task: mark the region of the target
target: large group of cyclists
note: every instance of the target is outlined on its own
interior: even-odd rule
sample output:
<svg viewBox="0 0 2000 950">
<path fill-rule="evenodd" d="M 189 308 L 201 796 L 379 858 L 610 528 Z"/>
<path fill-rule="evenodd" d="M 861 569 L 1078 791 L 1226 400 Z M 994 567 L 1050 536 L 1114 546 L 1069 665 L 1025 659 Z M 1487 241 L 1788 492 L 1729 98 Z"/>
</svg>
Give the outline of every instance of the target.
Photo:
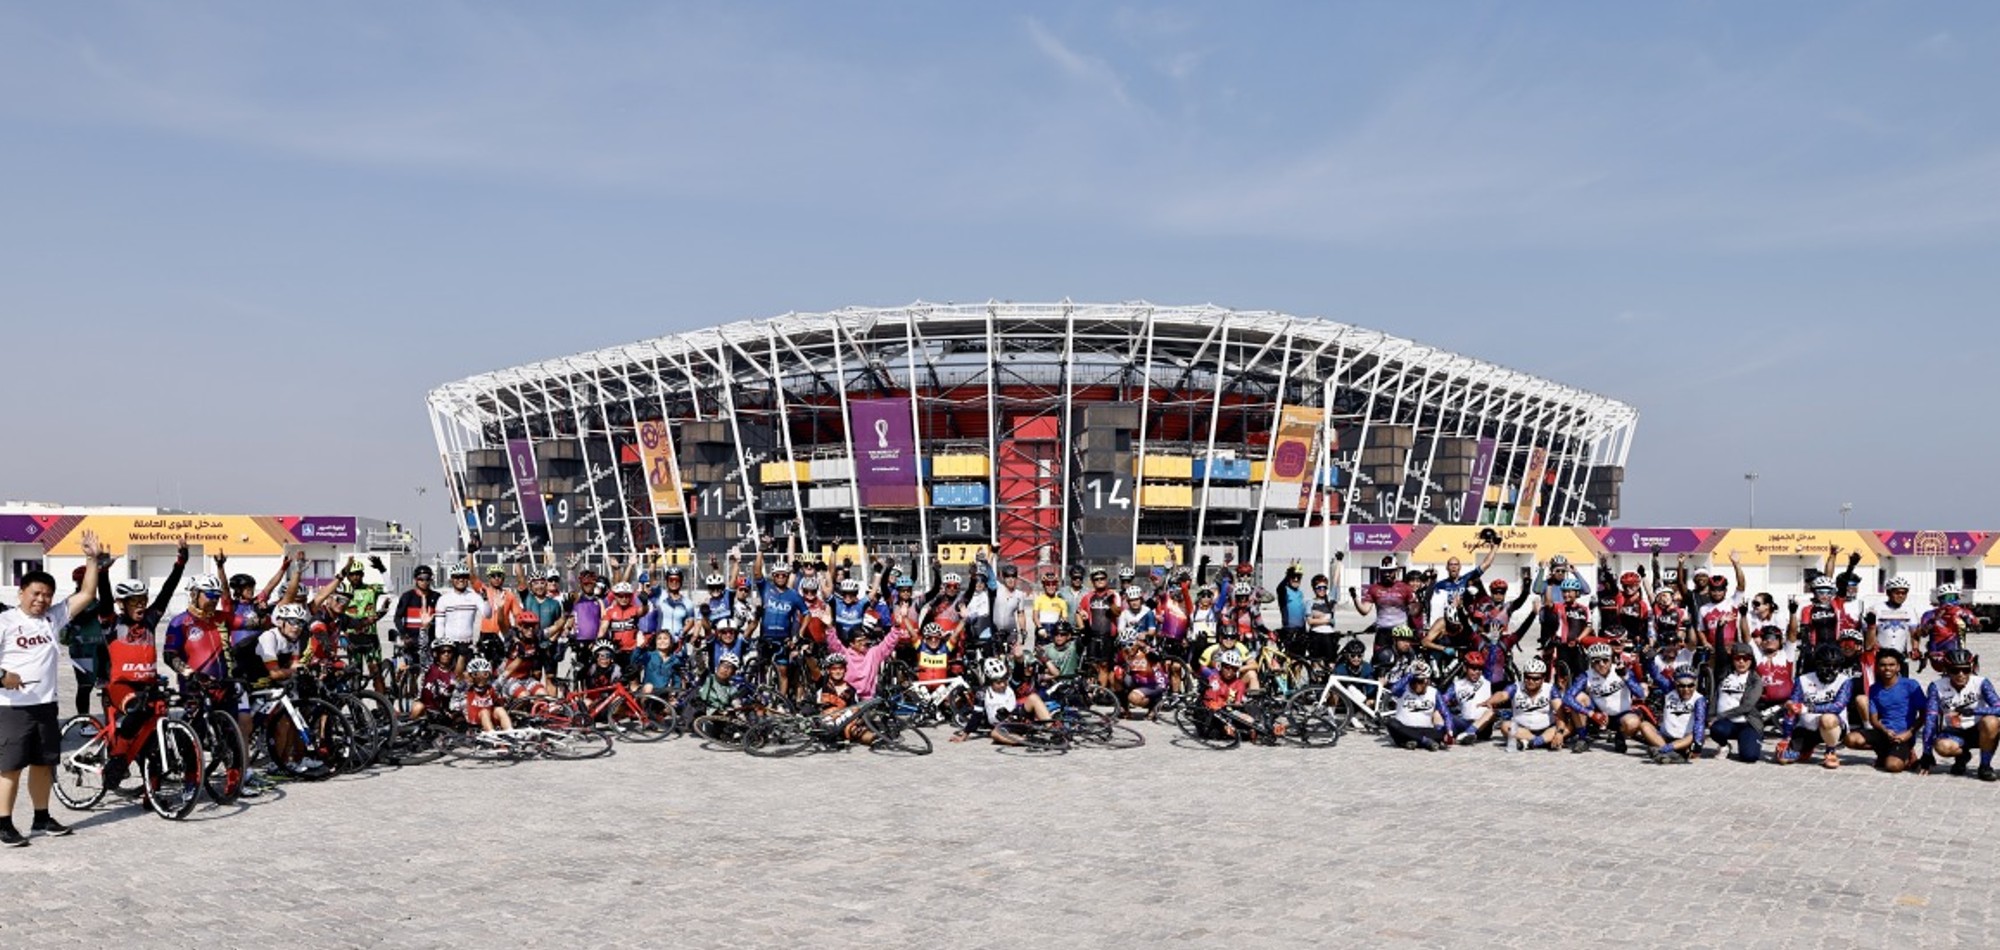
<svg viewBox="0 0 2000 950">
<path fill-rule="evenodd" d="M 732 555 L 691 571 L 647 553 L 605 566 L 534 564 L 521 553 L 478 569 L 476 541 L 461 565 L 415 569 L 412 588 L 389 597 L 380 560 L 349 560 L 337 580 L 307 590 L 300 558 L 265 580 L 229 571 L 226 553 L 186 583 L 187 609 L 167 614 L 190 566 L 186 545 L 161 588 L 111 578 L 112 553 L 96 554 L 95 591 L 77 589 L 60 635 L 76 672 L 75 715 L 63 723 L 54 792 L 72 810 L 137 800 L 166 818 L 185 817 L 205 795 L 222 804 L 266 794 L 277 784 L 387 766 L 602 757 L 616 744 L 690 736 L 709 748 L 769 757 L 858 747 L 889 755 L 926 755 L 940 739 L 987 742 L 1015 755 L 1143 745 L 1138 719 L 1169 724 L 1172 744 L 1217 750 L 1248 744 L 1331 747 L 1356 730 L 1413 751 L 1484 745 L 1511 751 L 1604 749 L 1664 765 L 1713 757 L 1837 768 L 1859 755 L 1888 772 L 1945 770 L 1993 782 L 2000 699 L 1964 640 L 1980 621 L 1948 584 L 1919 606 L 1901 577 L 1864 597 L 1855 565 L 1834 550 L 1798 591 L 1748 592 L 1741 567 L 1690 569 L 1687 559 L 1589 578 L 1559 556 L 1510 578 L 1493 573 L 1500 539 L 1490 534 L 1469 571 L 1455 558 L 1441 572 L 1407 570 L 1392 556 L 1349 586 L 1342 556 L 1311 578 L 1294 563 L 1271 588 L 1260 588 L 1251 563 L 1174 565 L 1146 570 L 997 564 L 982 555 L 962 573 L 934 563 L 831 564 L 794 555 Z M 1341 612 L 1362 618 L 1360 630 L 1336 629 Z"/>
</svg>

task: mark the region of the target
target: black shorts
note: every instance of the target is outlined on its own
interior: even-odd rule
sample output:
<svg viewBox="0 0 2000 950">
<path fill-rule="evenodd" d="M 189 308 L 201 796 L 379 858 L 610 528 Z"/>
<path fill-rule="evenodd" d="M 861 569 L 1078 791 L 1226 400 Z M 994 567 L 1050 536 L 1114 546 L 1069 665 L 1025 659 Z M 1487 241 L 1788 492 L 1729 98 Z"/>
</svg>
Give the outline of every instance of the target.
<svg viewBox="0 0 2000 950">
<path fill-rule="evenodd" d="M 1864 733 L 1871 749 L 1878 757 L 1897 757 L 1907 761 L 1915 758 L 1917 734 L 1913 729 L 1911 739 L 1906 742 L 1895 742 L 1886 732 L 1876 729 L 1868 729 Z"/>
<path fill-rule="evenodd" d="M 53 766 L 57 764 L 60 752 L 60 729 L 56 702 L 28 706 L 0 706 L 0 772 L 15 772 L 29 766 Z"/>
</svg>

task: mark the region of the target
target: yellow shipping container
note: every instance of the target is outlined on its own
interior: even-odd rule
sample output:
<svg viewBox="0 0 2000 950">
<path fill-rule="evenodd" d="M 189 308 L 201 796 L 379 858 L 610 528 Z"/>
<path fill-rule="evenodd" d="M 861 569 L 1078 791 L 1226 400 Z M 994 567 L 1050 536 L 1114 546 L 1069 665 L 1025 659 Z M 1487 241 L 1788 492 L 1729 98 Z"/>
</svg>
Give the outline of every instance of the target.
<svg viewBox="0 0 2000 950">
<path fill-rule="evenodd" d="M 1164 544 L 1139 544 L 1135 550 L 1135 562 L 1137 566 L 1150 567 L 1185 563 L 1179 559 L 1183 552 L 1181 546 Z"/>
<path fill-rule="evenodd" d="M 1192 457 L 1157 455 L 1148 454 L 1138 459 L 1139 477 L 1146 478 L 1187 480 L 1192 478 Z"/>
<path fill-rule="evenodd" d="M 1266 462 L 1262 460 L 1251 461 L 1251 468 L 1250 483 L 1261 485 L 1265 478 Z"/>
<path fill-rule="evenodd" d="M 1140 496 L 1140 503 L 1143 507 L 1154 508 L 1189 508 L 1193 506 L 1193 487 L 1186 485 L 1170 485 L 1146 484 L 1141 487 Z"/>
<path fill-rule="evenodd" d="M 984 455 L 957 454 L 935 456 L 932 461 L 931 477 L 935 479 L 972 478 L 984 479 L 990 476 L 991 467 L 990 458 Z"/>
<path fill-rule="evenodd" d="M 764 462 L 760 467 L 760 483 L 770 485 L 789 485 L 795 480 L 800 483 L 810 483 L 810 467 L 808 462 Z"/>
</svg>

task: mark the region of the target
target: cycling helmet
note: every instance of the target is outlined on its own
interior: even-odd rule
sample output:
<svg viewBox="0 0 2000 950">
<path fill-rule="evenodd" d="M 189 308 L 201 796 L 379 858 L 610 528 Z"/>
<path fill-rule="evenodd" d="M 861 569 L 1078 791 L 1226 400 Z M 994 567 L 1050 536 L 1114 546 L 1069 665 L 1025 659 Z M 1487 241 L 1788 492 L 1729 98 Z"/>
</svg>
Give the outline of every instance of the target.
<svg viewBox="0 0 2000 950">
<path fill-rule="evenodd" d="M 1944 665 L 1949 670 L 1965 670 L 1969 671 L 1974 667 L 1975 657 L 1970 651 L 1960 648 L 1946 652 L 1944 659 Z"/>
<path fill-rule="evenodd" d="M 1610 646 L 1604 643 L 1596 643 L 1586 648 L 1585 653 L 1587 659 L 1592 662 L 1599 660 L 1608 660 L 1612 658 L 1613 652 Z"/>
<path fill-rule="evenodd" d="M 716 660 L 716 667 L 718 671 L 724 666 L 737 667 L 741 667 L 741 660 L 735 653 L 725 653 Z"/>
<path fill-rule="evenodd" d="M 1861 630 L 1857 628 L 1846 628 L 1839 631 L 1838 640 L 1845 641 L 1864 642 L 1864 637 Z"/>
<path fill-rule="evenodd" d="M 934 622 L 923 624 L 919 634 L 924 638 L 939 637 L 945 636 L 945 632 L 942 626 Z"/>
<path fill-rule="evenodd" d="M 1892 591 L 1899 590 L 1908 591 L 1911 587 L 1910 581 L 1902 576 L 1898 575 L 1889 579 L 1886 583 L 1885 588 L 1886 591 Z"/>
<path fill-rule="evenodd" d="M 620 582 L 613 585 L 610 592 L 615 596 L 620 595 L 629 595 L 634 593 L 634 588 L 632 584 L 628 582 Z"/>
<path fill-rule="evenodd" d="M 1758 637 L 1760 640 L 1773 638 L 1782 639 L 1784 635 L 1784 631 L 1779 627 L 1771 624 L 1767 624 L 1758 630 Z"/>
<path fill-rule="evenodd" d="M 492 663 L 484 657 L 475 657 L 467 663 L 466 672 L 467 676 L 486 675 L 492 674 L 494 669 Z"/>
<path fill-rule="evenodd" d="M 189 591 L 220 594 L 223 590 L 221 582 L 214 574 L 205 573 L 196 576 L 189 584 Z"/>
<path fill-rule="evenodd" d="M 908 577 L 900 577 L 896 579 L 894 586 L 898 589 L 906 591 L 914 589 L 914 583 L 912 579 Z"/>
<path fill-rule="evenodd" d="M 412 575 L 413 579 L 431 579 L 435 576 L 431 567 L 427 565 L 420 565 L 413 570 Z"/>
<path fill-rule="evenodd" d="M 1565 593 L 1572 592 L 1576 592 L 1580 594 L 1584 589 L 1584 585 L 1581 579 L 1575 576 L 1565 577 L 1560 586 L 1560 590 Z"/>
<path fill-rule="evenodd" d="M 248 574 L 239 574 L 229 576 L 228 582 L 230 589 L 234 590 L 244 588 L 254 587 L 256 583 L 255 578 Z"/>
<path fill-rule="evenodd" d="M 1358 639 L 1347 641 L 1341 652 L 1344 654 L 1357 656 L 1365 654 L 1366 648 L 1362 642 Z"/>
<path fill-rule="evenodd" d="M 1476 673 L 1485 667 L 1488 658 L 1485 653 L 1478 651 L 1466 653 L 1463 658 L 1464 663 L 1463 670 L 1469 673 Z"/>
<path fill-rule="evenodd" d="M 1052 626 L 1051 637 L 1066 636 L 1074 636 L 1076 632 L 1074 625 L 1067 621 L 1059 621 Z"/>
<path fill-rule="evenodd" d="M 836 652 L 828 655 L 822 662 L 823 666 L 829 668 L 837 666 L 845 668 L 848 664 L 848 659 L 845 654 Z"/>
<path fill-rule="evenodd" d="M 1509 589 L 1509 583 L 1503 578 L 1495 578 L 1487 587 L 1489 593 L 1497 595 L 1502 594 Z"/>
<path fill-rule="evenodd" d="M 671 579 L 685 579 L 685 570 L 679 566 L 669 567 L 665 574 L 666 578 Z"/>
<path fill-rule="evenodd" d="M 861 588 L 858 581 L 850 578 L 840 581 L 837 586 L 838 593 L 842 595 L 853 594 L 858 594 Z"/>
<path fill-rule="evenodd" d="M 1128 599 L 1143 599 L 1143 592 L 1137 585 L 1127 585 L 1123 591 L 1123 595 Z"/>
<path fill-rule="evenodd" d="M 273 613 L 274 622 L 291 622 L 304 625 L 310 621 L 310 612 L 302 605 L 294 603 L 286 603 L 277 607 Z"/>
<path fill-rule="evenodd" d="M 737 632 L 741 626 L 734 614 L 717 617 L 712 623 L 717 632 Z"/>
<path fill-rule="evenodd" d="M 1108 576 L 1106 571 L 1101 568 L 1094 568 L 1089 573 L 1090 579 L 1095 580 L 1106 579 Z"/>
<path fill-rule="evenodd" d="M 1548 666 L 1546 662 L 1539 658 L 1533 658 L 1527 663 L 1524 669 L 1524 675 L 1529 676 L 1546 676 L 1548 672 Z"/>
<path fill-rule="evenodd" d="M 470 577 L 472 573 L 468 566 L 461 565 L 456 565 L 449 571 L 449 576 L 453 578 L 464 577 Z"/>
<path fill-rule="evenodd" d="M 1126 582 L 1131 580 L 1137 575 L 1133 567 L 1125 566 L 1119 569 L 1118 573 L 1118 577 L 1121 582 Z"/>
<path fill-rule="evenodd" d="M 1569 562 L 1566 556 L 1562 554 L 1557 554 L 1551 558 L 1549 563 L 1551 567 L 1568 566 Z"/>
<path fill-rule="evenodd" d="M 1218 667 L 1239 667 L 1243 665 L 1244 658 L 1240 650 L 1233 649 L 1220 651 L 1216 659 Z"/>
<path fill-rule="evenodd" d="M 1810 589 L 1814 594 L 1827 593 L 1833 593 L 1836 589 L 1834 582 L 1829 576 L 1822 574 L 1813 579 L 1810 585 Z"/>
<path fill-rule="evenodd" d="M 1406 640 L 1415 639 L 1416 635 L 1413 629 L 1407 625 L 1399 625 L 1392 629 L 1391 634 L 1392 639 L 1401 640 Z"/>
<path fill-rule="evenodd" d="M 1196 598 L 1202 600 L 1212 600 L 1215 596 L 1216 592 L 1213 588 L 1206 586 L 1202 586 L 1196 592 Z"/>
<path fill-rule="evenodd" d="M 1813 653 L 1813 665 L 1815 671 L 1822 681 L 1831 680 L 1846 664 L 1846 659 L 1838 646 L 1828 644 L 1820 647 Z"/>
<path fill-rule="evenodd" d="M 963 581 L 963 576 L 956 572 L 947 572 L 942 575 L 941 582 L 944 585 L 962 585 Z"/>
<path fill-rule="evenodd" d="M 1957 598 L 1961 593 L 1959 585 L 1952 583 L 1939 584 L 1934 593 L 1934 595 L 1940 602 L 1947 597 Z"/>
<path fill-rule="evenodd" d="M 505 577 L 505 570 L 500 566 L 496 564 L 488 567 L 484 573 L 486 577 Z"/>
<path fill-rule="evenodd" d="M 544 581 L 557 582 L 562 579 L 562 574 L 560 570 L 552 568 L 543 572 L 541 577 Z"/>
<path fill-rule="evenodd" d="M 780 560 L 776 562 L 772 568 L 772 574 L 787 574 L 791 573 L 791 566 L 789 562 Z"/>
<path fill-rule="evenodd" d="M 1625 571 L 1619 578 L 1621 585 L 1626 586 L 1638 586 L 1641 580 L 1640 576 L 1634 571 Z"/>
<path fill-rule="evenodd" d="M 819 583 L 816 579 L 808 577 L 802 580 L 799 586 L 801 593 L 815 593 L 821 588 Z"/>
<path fill-rule="evenodd" d="M 527 627 L 540 627 L 540 616 L 532 610 L 523 609 L 515 612 L 514 619 L 515 626 L 525 632 Z"/>
<path fill-rule="evenodd" d="M 982 661 L 981 672 L 984 678 L 990 682 L 1002 681 L 1006 679 L 1009 673 L 1009 667 L 1007 662 L 1003 657 L 993 656 Z"/>
<path fill-rule="evenodd" d="M 1139 631 L 1135 628 L 1127 628 L 1120 631 L 1117 638 L 1119 643 L 1123 646 L 1130 647 L 1139 641 L 1140 637 Z"/>
<path fill-rule="evenodd" d="M 712 573 L 704 576 L 704 586 L 711 588 L 721 588 L 726 586 L 726 581 L 723 575 L 716 573 Z"/>
<path fill-rule="evenodd" d="M 142 598 L 147 596 L 149 592 L 145 582 L 138 580 L 125 580 L 117 583 L 113 590 L 114 599 L 121 601 L 130 598 Z"/>
<path fill-rule="evenodd" d="M 867 611 L 863 616 L 860 622 L 858 629 L 865 631 L 874 631 L 879 630 L 882 622 L 879 614 L 873 611 Z"/>
<path fill-rule="evenodd" d="M 1690 670 L 1683 669 L 1674 674 L 1673 681 L 1676 686 L 1693 686 L 1698 685 L 1698 679 L 1695 673 Z"/>
<path fill-rule="evenodd" d="M 1408 677 L 1412 680 L 1429 680 L 1432 674 L 1431 667 L 1427 661 L 1417 661 L 1411 665 Z"/>
</svg>

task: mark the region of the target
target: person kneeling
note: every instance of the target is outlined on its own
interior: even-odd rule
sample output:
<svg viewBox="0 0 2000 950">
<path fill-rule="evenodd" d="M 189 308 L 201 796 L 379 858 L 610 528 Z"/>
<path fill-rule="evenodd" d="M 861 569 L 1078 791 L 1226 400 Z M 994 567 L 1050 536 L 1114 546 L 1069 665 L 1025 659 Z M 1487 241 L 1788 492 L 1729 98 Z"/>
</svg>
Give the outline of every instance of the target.
<svg viewBox="0 0 2000 950">
<path fill-rule="evenodd" d="M 1656 763 L 1697 761 L 1705 737 L 1707 701 L 1699 692 L 1697 676 L 1690 669 L 1676 672 L 1673 681 L 1673 690 L 1664 697 L 1659 726 L 1641 722 L 1640 734 Z"/>
<path fill-rule="evenodd" d="M 1385 723 L 1392 742 L 1405 749 L 1421 748 L 1430 751 L 1439 751 L 1443 746 L 1448 718 L 1438 691 L 1431 688 L 1431 670 L 1428 663 L 1420 660 L 1412 664 L 1408 674 L 1390 688 L 1395 701 L 1395 710 Z"/>
</svg>

